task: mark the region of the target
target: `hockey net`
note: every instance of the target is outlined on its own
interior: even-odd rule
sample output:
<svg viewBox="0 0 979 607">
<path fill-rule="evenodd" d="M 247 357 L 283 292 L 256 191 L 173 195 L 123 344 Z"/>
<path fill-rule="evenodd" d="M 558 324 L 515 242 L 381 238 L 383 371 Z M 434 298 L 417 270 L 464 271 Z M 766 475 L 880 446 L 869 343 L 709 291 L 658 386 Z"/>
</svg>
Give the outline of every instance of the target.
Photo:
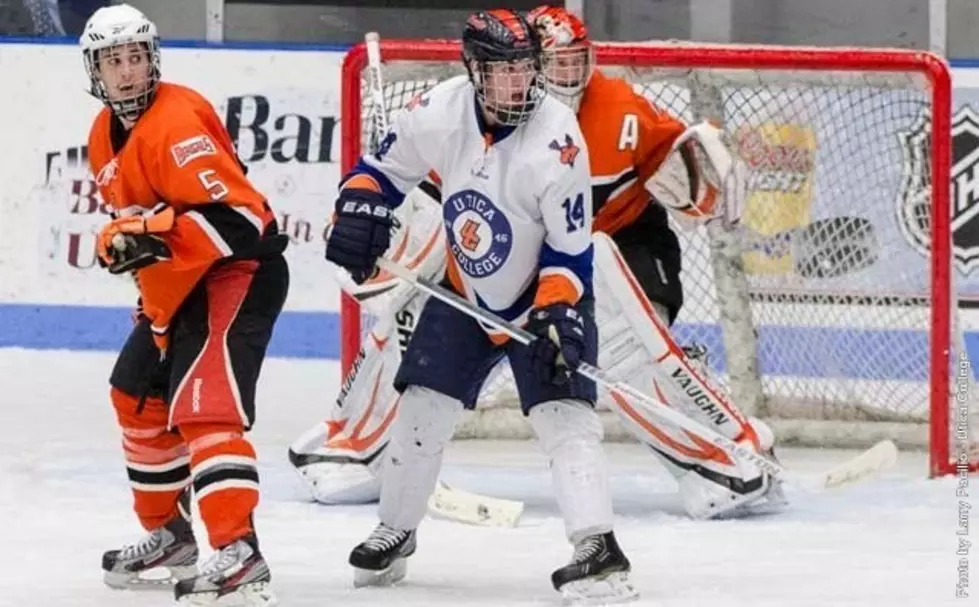
<svg viewBox="0 0 979 607">
<path fill-rule="evenodd" d="M 715 375 L 745 412 L 769 420 L 782 444 L 857 447 L 888 437 L 903 446 L 929 448 L 933 476 L 976 468 L 979 422 L 974 375 L 957 321 L 950 228 L 950 77 L 945 63 L 930 54 L 907 51 L 673 44 L 597 45 L 599 69 L 624 78 L 653 103 L 688 123 L 710 118 L 724 127 L 732 149 L 749 167 L 741 229 L 714 224 L 694 229 L 676 228 L 683 251 L 684 307 L 673 329 L 679 343 L 705 345 Z M 385 107 L 393 114 L 430 86 L 463 72 L 457 43 L 437 41 L 383 41 Z M 463 437 L 521 438 L 530 436 L 504 364 L 485 385 L 476 414 L 458 432 Z M 365 74 L 366 55 L 361 45 L 349 53 L 343 69 L 343 170 L 349 170 L 374 135 Z M 342 307 L 344 369 L 354 360 L 365 324 L 354 301 L 345 298 Z M 605 412 L 607 440 L 629 437 L 609 413 Z"/>
</svg>

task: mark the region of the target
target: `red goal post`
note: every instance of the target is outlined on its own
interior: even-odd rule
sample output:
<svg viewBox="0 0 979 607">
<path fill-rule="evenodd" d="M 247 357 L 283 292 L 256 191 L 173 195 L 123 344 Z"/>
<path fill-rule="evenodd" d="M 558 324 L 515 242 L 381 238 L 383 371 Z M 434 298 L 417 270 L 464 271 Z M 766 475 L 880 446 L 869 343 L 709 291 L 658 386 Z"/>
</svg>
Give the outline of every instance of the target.
<svg viewBox="0 0 979 607">
<path fill-rule="evenodd" d="M 956 408 L 955 365 L 960 343 L 952 281 L 952 243 L 950 225 L 950 150 L 951 78 L 947 63 L 933 53 L 883 49 L 781 47 L 679 44 L 599 44 L 596 49 L 598 66 L 626 76 L 654 96 L 669 92 L 681 113 L 700 105 L 699 115 L 711 115 L 725 121 L 731 99 L 737 97 L 744 125 L 731 124 L 732 136 L 765 140 L 755 183 L 759 205 L 803 202 L 796 222 L 801 226 L 826 204 L 866 204 L 869 217 L 891 213 L 876 202 L 879 193 L 900 187 L 904 197 L 917 196 L 908 213 L 921 215 L 930 202 L 930 214 L 908 230 L 928 231 L 931 247 L 919 252 L 925 283 L 921 288 L 873 284 L 894 274 L 867 275 L 866 265 L 849 260 L 842 265 L 852 278 L 802 279 L 762 258 L 741 277 L 719 274 L 716 248 L 690 241 L 690 251 L 707 251 L 703 259 L 685 263 L 684 283 L 693 307 L 687 326 L 720 337 L 729 354 L 721 369 L 735 399 L 753 413 L 766 414 L 782 424 L 776 430 L 780 437 L 820 444 L 856 444 L 890 432 L 903 436 L 905 424 L 919 428 L 930 453 L 930 473 L 934 476 L 962 471 L 960 456 L 968 452 L 966 468 L 976 470 L 975 439 L 967 427 L 965 440 L 957 440 L 957 425 L 974 417 L 972 398 L 965 414 Z M 458 41 L 381 40 L 386 88 L 403 83 L 425 90 L 443 67 L 447 76 L 461 71 Z M 364 146 L 364 71 L 368 62 L 364 44 L 349 50 L 342 67 L 342 171 L 351 170 Z M 879 180 L 874 189 L 847 196 L 825 192 L 862 168 L 845 147 L 899 146 L 894 137 L 901 137 L 905 174 L 916 157 L 916 173 L 900 177 L 894 162 L 867 158 L 865 181 Z M 879 367 L 832 375 L 845 364 L 823 340 L 845 338 L 855 342 L 876 331 L 890 339 L 906 339 L 903 332 L 914 332 L 914 339 L 902 345 L 853 346 L 857 355 L 884 358 Z M 343 373 L 349 369 L 359 350 L 362 327 L 358 303 L 344 294 L 341 306 Z M 824 104 L 828 113 L 847 104 L 836 130 L 782 116 L 777 124 L 762 117 Z M 797 349 L 772 356 L 775 363 L 799 357 L 769 377 L 765 374 L 767 341 Z M 870 263 L 881 263 L 909 246 L 877 234 L 880 251 Z M 920 362 L 889 379 L 887 352 Z M 848 401 L 887 391 L 888 404 L 877 407 Z M 730 326 L 730 306 L 743 305 L 748 327 Z M 723 242 L 731 236 L 713 233 L 688 238 Z M 926 115 L 912 136 L 911 110 Z M 713 316 L 697 316 L 701 301 L 709 301 Z M 404 85 L 389 110 L 408 102 Z M 811 320 L 817 312 L 830 314 L 824 328 Z M 813 341 L 797 341 L 793 332 L 801 326 Z M 921 397 L 921 410 L 907 403 L 912 392 Z M 809 160 L 802 168 L 790 166 L 792 156 Z M 886 326 L 864 330 L 871 317 Z M 681 85 L 659 84 L 659 73 Z M 791 91 L 804 92 L 810 86 L 815 93 L 808 99 Z M 823 427 L 814 440 L 804 438 L 814 428 Z M 777 372 L 798 373 L 802 378 L 782 378 Z M 880 311 L 898 314 L 892 322 Z M 830 291 L 823 284 L 835 280 Z"/>
</svg>

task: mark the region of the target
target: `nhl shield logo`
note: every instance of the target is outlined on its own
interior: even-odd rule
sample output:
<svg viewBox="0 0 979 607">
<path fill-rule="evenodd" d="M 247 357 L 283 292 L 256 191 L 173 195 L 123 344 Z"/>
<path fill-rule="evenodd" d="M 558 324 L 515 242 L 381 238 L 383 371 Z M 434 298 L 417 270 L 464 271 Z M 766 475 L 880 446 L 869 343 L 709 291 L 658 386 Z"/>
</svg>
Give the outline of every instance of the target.
<svg viewBox="0 0 979 607">
<path fill-rule="evenodd" d="M 951 199 L 953 252 L 956 267 L 965 275 L 979 267 L 979 115 L 969 105 L 964 105 L 953 115 L 951 134 L 952 138 Z M 922 112 L 911 128 L 900 133 L 904 162 L 903 180 L 898 205 L 899 225 L 909 243 L 923 255 L 928 255 L 930 248 L 930 175 L 931 165 L 929 157 L 930 112 Z"/>
</svg>

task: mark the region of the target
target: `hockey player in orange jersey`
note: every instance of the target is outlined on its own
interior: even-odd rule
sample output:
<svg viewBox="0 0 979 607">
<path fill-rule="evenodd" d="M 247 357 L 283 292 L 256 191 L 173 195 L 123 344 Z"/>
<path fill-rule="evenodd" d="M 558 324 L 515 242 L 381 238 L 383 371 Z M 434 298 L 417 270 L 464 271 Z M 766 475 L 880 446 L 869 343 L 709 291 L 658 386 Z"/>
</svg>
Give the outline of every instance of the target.
<svg viewBox="0 0 979 607">
<path fill-rule="evenodd" d="M 111 375 L 111 399 L 119 423 L 135 512 L 147 535 L 135 543 L 104 553 L 102 564 L 107 585 L 124 589 L 171 582 L 179 605 L 210 605 L 233 594 L 239 605 L 260 606 L 277 604 L 269 586 L 270 571 L 260 552 L 252 518 L 259 496 L 255 450 L 245 436 L 254 419 L 255 390 L 269 338 L 288 291 L 288 268 L 282 253 L 287 243 L 264 196 L 249 183 L 229 136 L 211 105 L 197 91 L 160 80 L 160 50 L 156 26 L 137 10 L 125 4 L 98 9 L 87 23 L 80 41 L 93 95 L 105 104 L 92 126 L 89 142 L 91 169 L 102 197 L 112 209 L 113 219 L 101 229 L 96 243 L 100 264 L 112 274 L 131 274 L 138 288 L 140 303 L 134 327 L 120 352 Z M 214 555 L 197 567 L 198 549 L 189 518 L 191 493 L 195 497 Z M 148 582 L 147 571 L 168 569 L 171 577 Z"/>
</svg>

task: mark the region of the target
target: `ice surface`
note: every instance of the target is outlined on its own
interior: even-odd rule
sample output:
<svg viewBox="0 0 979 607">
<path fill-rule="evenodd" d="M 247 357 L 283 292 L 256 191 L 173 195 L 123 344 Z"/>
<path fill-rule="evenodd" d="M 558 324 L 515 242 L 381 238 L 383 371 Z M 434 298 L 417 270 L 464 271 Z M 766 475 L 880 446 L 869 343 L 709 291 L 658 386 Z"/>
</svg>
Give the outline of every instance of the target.
<svg viewBox="0 0 979 607">
<path fill-rule="evenodd" d="M 973 584 L 972 598 L 956 600 L 958 507 L 953 479 L 926 481 L 926 460 L 922 453 L 902 453 L 897 469 L 881 480 L 828 495 L 808 496 L 790 488 L 795 507 L 788 513 L 739 521 L 693 522 L 680 517 L 672 479 L 657 471 L 652 459 L 634 445 L 612 445 L 613 487 L 618 513 L 617 534 L 634 567 L 634 578 L 643 596 L 638 604 L 662 607 L 807 607 L 977 605 L 979 580 Z M 260 390 L 258 424 L 252 435 L 260 454 L 263 497 L 257 516 L 258 530 L 283 607 L 371 606 L 560 605 L 559 596 L 550 588 L 549 573 L 571 556 L 549 488 L 549 473 L 531 443 L 457 442 L 448 453 L 444 479 L 468 489 L 527 500 L 528 510 L 519 529 L 474 528 L 444 521 L 426 520 L 405 584 L 393 589 L 353 589 L 346 556 L 374 525 L 374 507 L 325 507 L 311 504 L 285 458 L 287 444 L 323 414 L 335 390 L 336 363 L 323 361 L 269 360 Z M 110 591 L 100 583 L 100 554 L 142 533 L 132 514 L 113 413 L 107 399 L 107 378 L 113 359 L 108 354 L 0 349 L 0 607 L 143 607 L 171 605 L 169 593 Z M 800 472 L 820 470 L 847 456 L 841 451 L 782 450 L 785 465 Z"/>
</svg>

